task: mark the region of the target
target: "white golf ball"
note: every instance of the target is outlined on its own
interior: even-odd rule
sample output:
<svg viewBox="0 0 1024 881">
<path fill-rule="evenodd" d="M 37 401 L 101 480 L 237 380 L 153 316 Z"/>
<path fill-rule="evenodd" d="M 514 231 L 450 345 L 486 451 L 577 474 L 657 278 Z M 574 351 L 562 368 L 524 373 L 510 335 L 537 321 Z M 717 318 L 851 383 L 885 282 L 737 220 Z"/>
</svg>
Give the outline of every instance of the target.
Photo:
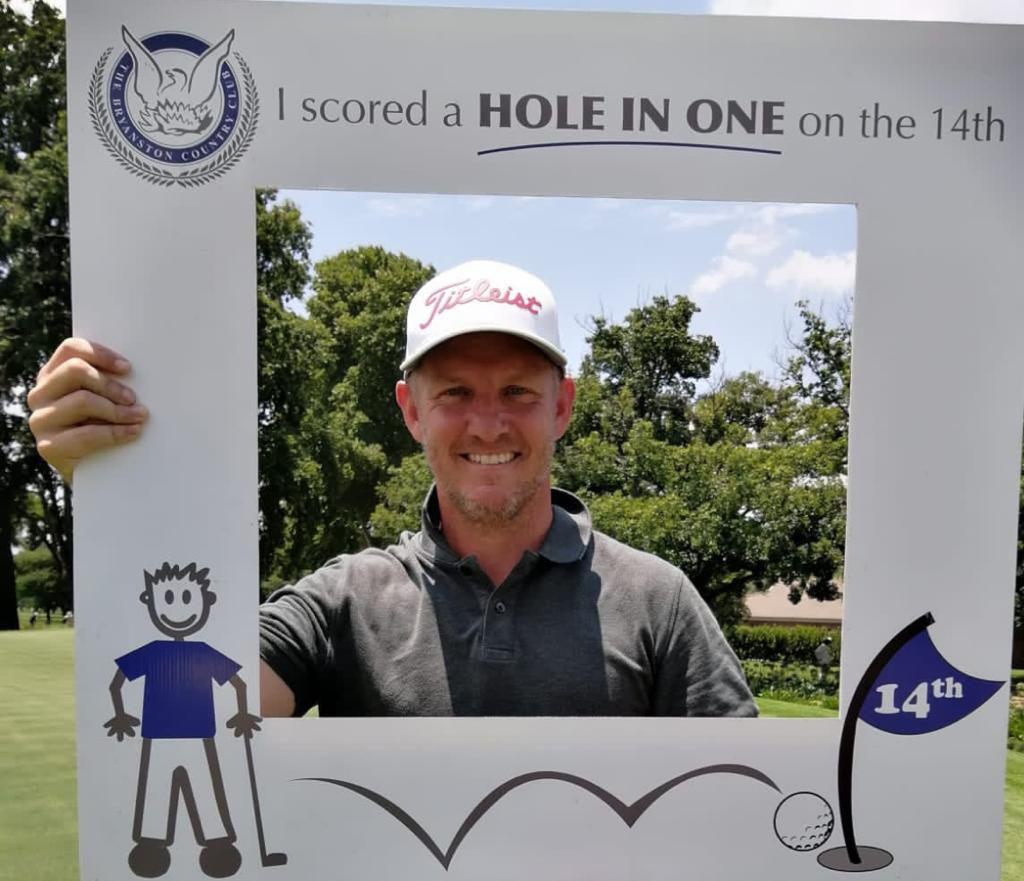
<svg viewBox="0 0 1024 881">
<path fill-rule="evenodd" d="M 809 792 L 796 792 L 784 798 L 776 810 L 774 818 L 774 828 L 779 839 L 786 847 L 799 851 L 810 851 L 819 848 L 828 840 L 834 827 L 834 815 L 831 807 L 825 799 L 815 793 Z"/>
</svg>

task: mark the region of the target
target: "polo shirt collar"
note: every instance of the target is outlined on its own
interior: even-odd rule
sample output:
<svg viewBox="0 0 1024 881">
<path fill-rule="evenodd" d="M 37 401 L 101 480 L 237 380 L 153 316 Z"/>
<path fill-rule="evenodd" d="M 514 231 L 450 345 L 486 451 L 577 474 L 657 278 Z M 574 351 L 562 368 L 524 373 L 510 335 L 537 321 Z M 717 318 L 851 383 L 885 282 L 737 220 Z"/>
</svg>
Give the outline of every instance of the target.
<svg viewBox="0 0 1024 881">
<path fill-rule="evenodd" d="M 538 556 L 557 564 L 565 564 L 577 561 L 583 557 L 591 541 L 592 529 L 590 514 L 584 503 L 571 493 L 553 487 L 551 493 L 553 512 L 552 524 L 537 552 Z M 440 563 L 455 564 L 462 562 L 448 544 L 442 532 L 436 486 L 432 486 L 423 504 L 421 520 L 422 528 L 417 537 L 420 548 L 430 557 Z"/>
</svg>

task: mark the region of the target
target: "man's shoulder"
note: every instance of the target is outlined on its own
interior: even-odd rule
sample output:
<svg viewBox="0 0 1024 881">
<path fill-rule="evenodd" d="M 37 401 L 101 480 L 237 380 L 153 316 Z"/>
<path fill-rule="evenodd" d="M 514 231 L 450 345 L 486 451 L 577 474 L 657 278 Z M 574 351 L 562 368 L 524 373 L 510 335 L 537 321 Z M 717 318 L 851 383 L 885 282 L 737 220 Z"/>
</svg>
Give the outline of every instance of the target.
<svg viewBox="0 0 1024 881">
<path fill-rule="evenodd" d="M 404 535 L 399 543 L 383 548 L 367 548 L 357 552 L 342 554 L 330 559 L 319 568 L 302 579 L 295 587 L 301 587 L 349 591 L 373 590 L 394 582 L 408 580 L 409 568 L 415 558 L 415 554 Z"/>
<path fill-rule="evenodd" d="M 642 589 L 661 593 L 666 591 L 674 593 L 689 582 L 684 572 L 676 566 L 653 554 L 636 548 L 595 529 L 592 534 L 594 547 L 591 567 L 610 585 L 622 585 L 634 590 Z"/>
</svg>

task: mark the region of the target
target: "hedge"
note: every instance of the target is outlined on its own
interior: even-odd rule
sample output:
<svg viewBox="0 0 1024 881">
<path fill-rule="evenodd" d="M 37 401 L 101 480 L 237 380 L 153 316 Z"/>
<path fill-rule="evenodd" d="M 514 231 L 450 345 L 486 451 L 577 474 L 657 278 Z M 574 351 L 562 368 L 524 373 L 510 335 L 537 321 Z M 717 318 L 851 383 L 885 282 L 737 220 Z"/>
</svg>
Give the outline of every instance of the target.
<svg viewBox="0 0 1024 881">
<path fill-rule="evenodd" d="M 780 696 L 787 693 L 793 699 L 802 701 L 811 700 L 818 700 L 828 696 L 834 697 L 838 694 L 839 678 L 839 667 L 831 667 L 822 680 L 818 667 L 812 665 L 798 664 L 784 664 L 780 662 L 756 660 L 742 660 L 741 664 L 751 690 L 755 695 L 787 699 Z"/>
<path fill-rule="evenodd" d="M 761 660 L 795 664 L 816 664 L 814 652 L 825 636 L 831 636 L 832 665 L 839 665 L 841 648 L 840 633 L 838 629 L 803 626 L 787 627 L 772 625 L 738 625 L 729 629 L 726 635 L 729 642 L 739 658 L 743 660 Z"/>
</svg>

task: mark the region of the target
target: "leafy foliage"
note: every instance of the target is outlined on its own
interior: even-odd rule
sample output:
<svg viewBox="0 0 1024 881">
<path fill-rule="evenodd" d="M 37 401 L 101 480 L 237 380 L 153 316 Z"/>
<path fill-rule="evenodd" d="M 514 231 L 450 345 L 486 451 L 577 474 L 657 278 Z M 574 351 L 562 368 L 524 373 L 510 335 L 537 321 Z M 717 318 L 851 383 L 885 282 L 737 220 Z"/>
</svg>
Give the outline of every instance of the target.
<svg viewBox="0 0 1024 881">
<path fill-rule="evenodd" d="M 70 330 L 70 310 L 66 138 L 64 115 L 64 27 L 59 15 L 43 2 L 36 2 L 31 22 L 5 3 L 0 4 L 0 284 L 0 629 L 17 629 L 15 571 L 11 548 L 24 538 L 25 527 L 30 525 L 36 540 L 44 543 L 54 558 L 66 595 L 70 596 L 71 562 L 70 494 L 37 455 L 23 417 L 26 391 L 48 356 Z"/>
<path fill-rule="evenodd" d="M 720 352 L 710 336 L 690 334 L 689 326 L 698 306 L 685 296 L 674 297 L 656 296 L 648 303 L 632 309 L 621 324 L 614 324 L 602 316 L 593 317 L 588 340 L 592 349 L 581 366 L 581 378 L 596 378 L 604 390 L 606 399 L 623 401 L 620 394 L 627 392 L 634 417 L 651 423 L 656 438 L 677 442 L 687 437 L 690 408 L 698 380 L 706 378 Z M 583 422 L 579 428 L 586 433 L 597 429 Z"/>
<path fill-rule="evenodd" d="M 739 625 L 729 629 L 727 634 L 730 645 L 740 659 L 772 661 L 783 663 L 814 664 L 814 651 L 826 636 L 831 637 L 832 664 L 840 664 L 841 648 L 840 630 L 806 626 Z"/>
<path fill-rule="evenodd" d="M 831 382 L 825 372 L 848 347 L 848 337 L 802 305 L 803 330 L 781 384 L 772 384 L 759 374 L 744 373 L 709 383 L 706 391 L 698 392 L 698 381 L 708 377 L 718 351 L 712 339 L 688 334 L 695 307 L 687 298 L 658 298 L 629 313 L 621 326 L 596 318 L 577 386 L 577 408 L 559 453 L 555 481 L 588 500 L 597 527 L 625 542 L 662 557 L 685 570 L 723 623 L 741 621 L 745 594 L 781 580 L 791 585 L 794 602 L 805 593 L 817 599 L 834 599 L 842 565 L 845 528 L 846 427 L 842 380 Z M 848 376 L 848 369 L 839 364 L 836 376 Z M 816 397 L 822 388 L 830 391 L 826 400 Z M 667 337 L 673 341 L 664 351 L 658 348 Z"/>
<path fill-rule="evenodd" d="M 416 531 L 420 528 L 422 504 L 434 480 L 422 452 L 407 456 L 398 466 L 389 467 L 387 477 L 377 490 L 380 500 L 371 517 L 371 533 L 381 542 L 393 541 L 402 531 Z"/>
<path fill-rule="evenodd" d="M 258 236 L 263 229 L 268 248 L 258 248 L 261 283 L 259 309 L 261 336 L 260 436 L 261 442 L 261 568 L 264 585 L 293 579 L 338 553 L 356 551 L 379 539 L 370 525 L 381 481 L 416 449 L 392 401 L 404 344 L 406 307 L 416 289 L 434 273 L 431 267 L 373 246 L 345 251 L 317 263 L 312 280 L 312 293 L 303 303 L 309 314 L 304 317 L 282 305 L 302 297 L 308 275 L 308 234 L 293 205 L 265 203 L 259 208 Z"/>
<path fill-rule="evenodd" d="M 17 593 L 19 605 L 44 609 L 70 609 L 69 598 L 64 590 L 61 575 L 49 550 L 44 547 L 32 547 L 21 550 L 15 557 L 15 567 L 17 575 Z"/>
<path fill-rule="evenodd" d="M 752 692 L 757 696 L 797 702 L 813 701 L 825 706 L 835 707 L 839 684 L 838 667 L 832 667 L 822 678 L 819 668 L 813 665 L 786 663 L 776 661 L 742 660 L 741 665 Z"/>
</svg>

